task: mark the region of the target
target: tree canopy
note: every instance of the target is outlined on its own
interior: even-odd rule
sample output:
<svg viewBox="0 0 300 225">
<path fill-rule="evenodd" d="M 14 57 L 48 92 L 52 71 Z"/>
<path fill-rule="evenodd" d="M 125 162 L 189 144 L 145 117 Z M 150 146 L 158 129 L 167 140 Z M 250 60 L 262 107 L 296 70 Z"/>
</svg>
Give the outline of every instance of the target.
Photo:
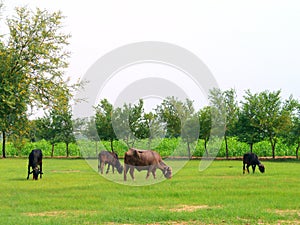
<svg viewBox="0 0 300 225">
<path fill-rule="evenodd" d="M 10 33 L 6 36 L 1 36 L 0 43 L 0 124 L 3 140 L 3 157 L 5 157 L 5 137 L 12 129 L 12 127 L 16 128 L 20 127 L 16 123 L 20 122 L 22 118 L 30 112 L 29 108 L 52 107 L 61 97 L 70 96 L 70 87 L 64 78 L 64 71 L 68 65 L 69 52 L 66 49 L 70 35 L 62 33 L 62 25 L 63 17 L 61 12 L 57 12 L 51 13 L 46 10 L 37 9 L 34 11 L 26 7 L 16 8 L 14 15 L 6 20 Z"/>
</svg>

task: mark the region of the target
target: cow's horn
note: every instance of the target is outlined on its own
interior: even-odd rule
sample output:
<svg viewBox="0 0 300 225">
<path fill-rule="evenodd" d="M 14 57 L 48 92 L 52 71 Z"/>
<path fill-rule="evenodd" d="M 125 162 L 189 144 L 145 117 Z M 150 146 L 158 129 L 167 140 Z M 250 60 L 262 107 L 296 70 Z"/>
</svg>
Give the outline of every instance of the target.
<svg viewBox="0 0 300 225">
<path fill-rule="evenodd" d="M 168 171 L 168 167 L 165 167 L 164 171 L 164 175 L 166 175 Z"/>
</svg>

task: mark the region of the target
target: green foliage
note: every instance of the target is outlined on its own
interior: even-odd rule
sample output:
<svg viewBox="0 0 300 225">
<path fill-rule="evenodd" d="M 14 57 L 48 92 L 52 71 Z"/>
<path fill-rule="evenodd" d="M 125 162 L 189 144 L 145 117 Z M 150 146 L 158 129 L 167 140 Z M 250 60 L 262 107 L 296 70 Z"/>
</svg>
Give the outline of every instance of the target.
<svg viewBox="0 0 300 225">
<path fill-rule="evenodd" d="M 258 94 L 253 94 L 248 90 L 245 97 L 244 97 L 246 101 L 245 106 L 249 106 L 251 112 L 252 112 L 250 120 L 250 126 L 254 128 L 259 130 L 260 136 L 261 136 L 269 140 L 271 145 L 273 159 L 275 156 L 275 148 L 278 142 L 279 137 L 284 133 L 288 132 L 290 127 L 291 122 L 290 111 L 284 107 L 284 105 L 280 97 L 280 91 L 271 92 L 267 91 L 262 92 Z M 251 129 L 252 132 L 255 129 Z"/>
<path fill-rule="evenodd" d="M 23 141 L 19 137 L 25 134 L 23 127 L 26 127 L 28 108 L 41 107 L 47 107 L 55 105 L 57 101 L 61 101 L 61 96 L 71 96 L 70 87 L 63 79 L 64 70 L 68 65 L 67 61 L 69 57 L 69 53 L 64 49 L 68 44 L 68 40 L 70 36 L 61 32 L 63 15 L 59 12 L 50 13 L 46 10 L 35 9 L 37 11 L 32 11 L 26 7 L 16 8 L 16 15 L 6 20 L 9 30 L 8 39 L 1 36 L 0 45 L 0 127 L 1 131 L 10 135 L 12 132 L 18 135 L 13 137 L 15 144 L 21 148 Z M 3 141 L 3 156 L 5 157 L 5 135 Z"/>
<path fill-rule="evenodd" d="M 96 112 L 94 124 L 96 127 L 97 133 L 100 140 L 109 140 L 111 143 L 111 148 L 113 151 L 113 146 L 112 144 L 113 140 L 117 139 L 116 135 L 113 128 L 112 120 L 113 110 L 113 106 L 109 103 L 107 99 L 104 99 L 100 101 L 99 105 L 95 108 Z M 93 126 L 93 124 L 90 124 L 90 126 Z M 97 137 L 93 137 L 94 140 Z M 92 120 L 91 123 L 93 122 Z"/>
<path fill-rule="evenodd" d="M 209 99 L 213 108 L 214 115 L 215 113 L 217 117 L 213 118 L 218 121 L 218 126 L 220 131 L 224 131 L 225 132 L 220 135 L 224 135 L 225 144 L 226 152 L 226 157 L 230 156 L 229 155 L 229 149 L 227 139 L 227 137 L 233 134 L 234 133 L 235 125 L 238 119 L 238 108 L 239 110 L 236 100 L 236 94 L 234 89 L 224 91 L 215 88 L 210 91 Z"/>
<path fill-rule="evenodd" d="M 101 150 L 106 150 L 111 151 L 111 145 L 110 141 L 105 141 L 97 142 L 89 140 L 79 140 L 75 143 L 71 143 L 69 147 L 69 152 L 70 156 L 75 156 L 96 157 Z M 179 138 L 165 138 L 163 139 L 156 139 L 152 140 L 153 149 L 159 152 L 163 157 L 174 156 L 183 156 L 187 157 L 187 145 Z M 7 156 L 27 156 L 32 149 L 37 148 L 41 148 L 43 151 L 45 156 L 51 156 L 52 152 L 52 143 L 43 139 L 37 142 L 30 142 L 27 140 L 21 149 L 17 149 L 12 142 L 8 142 L 7 147 Z M 245 153 L 250 151 L 249 145 L 243 142 L 239 142 L 236 137 L 228 137 L 228 145 L 231 146 L 229 153 L 229 157 L 240 157 Z M 279 139 L 277 145 L 277 156 L 294 156 L 295 154 L 296 145 L 288 145 L 283 139 Z M 252 151 L 261 156 L 272 156 L 272 150 L 269 141 L 265 140 L 255 144 Z M 204 140 L 199 140 L 196 146 L 192 146 L 191 150 L 192 156 L 197 157 L 207 156 L 204 146 Z M 224 140 L 220 147 L 217 141 L 216 144 L 212 140 L 209 145 L 209 149 L 216 149 L 218 152 L 218 157 L 226 157 L 226 148 Z M 114 147 L 114 151 L 118 153 L 121 158 L 128 149 L 127 145 L 122 141 L 115 140 L 113 143 Z M 54 156 L 65 156 L 65 145 L 63 142 L 55 143 Z M 140 149 L 148 149 L 149 144 L 148 139 L 144 139 L 136 141 L 134 147 Z"/>
<path fill-rule="evenodd" d="M 192 102 L 188 99 L 187 98 L 185 102 L 181 101 L 174 97 L 167 97 L 155 110 L 162 124 L 166 124 L 166 137 L 177 137 L 181 136 L 182 129 L 183 125 L 187 119 L 195 113 Z"/>
</svg>

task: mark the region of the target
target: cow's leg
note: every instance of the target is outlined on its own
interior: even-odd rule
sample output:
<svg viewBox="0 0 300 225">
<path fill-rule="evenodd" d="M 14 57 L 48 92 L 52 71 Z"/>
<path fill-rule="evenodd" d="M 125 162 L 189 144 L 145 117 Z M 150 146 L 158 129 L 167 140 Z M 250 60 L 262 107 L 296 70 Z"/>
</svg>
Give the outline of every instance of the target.
<svg viewBox="0 0 300 225">
<path fill-rule="evenodd" d="M 129 169 L 129 166 L 125 164 L 124 165 L 124 181 L 128 180 L 127 179 L 127 173 Z"/>
<path fill-rule="evenodd" d="M 250 165 L 248 163 L 246 167 L 247 169 L 248 174 L 249 173 L 249 169 Z"/>
<path fill-rule="evenodd" d="M 104 162 L 101 162 L 100 167 L 100 171 L 102 175 L 103 173 L 103 172 L 105 164 Z"/>
<path fill-rule="evenodd" d="M 245 174 L 245 163 L 243 163 L 243 174 Z"/>
<path fill-rule="evenodd" d="M 152 171 L 152 173 L 155 180 L 156 178 L 156 171 L 155 167 Z"/>
<path fill-rule="evenodd" d="M 114 175 L 114 166 L 112 164 L 112 171 Z"/>
<path fill-rule="evenodd" d="M 99 158 L 98 161 L 98 174 L 101 170 L 101 162 Z"/>
<path fill-rule="evenodd" d="M 108 165 L 106 173 L 107 175 L 109 173 L 110 165 L 110 163 L 108 163 Z"/>
<path fill-rule="evenodd" d="M 134 166 L 130 166 L 130 171 L 129 172 L 131 176 L 132 179 L 135 180 L 134 175 Z"/>
<path fill-rule="evenodd" d="M 252 165 L 253 174 L 255 171 L 256 165 L 254 165 L 256 164 Z"/>
<path fill-rule="evenodd" d="M 146 179 L 148 179 L 150 175 L 150 174 L 153 170 L 155 167 L 152 165 L 150 165 L 147 172 Z M 155 179 L 155 176 L 154 177 Z"/>
<path fill-rule="evenodd" d="M 27 181 L 29 179 L 30 171 L 30 165 L 28 165 L 28 170 Z"/>
<path fill-rule="evenodd" d="M 42 162 L 40 162 L 40 179 L 42 179 L 42 173 L 43 175 L 42 170 Z"/>
</svg>

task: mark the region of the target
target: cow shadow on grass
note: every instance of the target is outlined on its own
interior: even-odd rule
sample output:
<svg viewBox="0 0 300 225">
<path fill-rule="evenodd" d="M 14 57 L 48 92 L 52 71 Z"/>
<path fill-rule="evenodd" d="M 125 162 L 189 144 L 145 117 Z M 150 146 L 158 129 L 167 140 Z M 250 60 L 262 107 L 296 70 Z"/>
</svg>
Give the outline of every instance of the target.
<svg viewBox="0 0 300 225">
<path fill-rule="evenodd" d="M 11 181 L 27 181 L 26 177 L 24 178 L 11 178 L 7 180 Z"/>
</svg>

